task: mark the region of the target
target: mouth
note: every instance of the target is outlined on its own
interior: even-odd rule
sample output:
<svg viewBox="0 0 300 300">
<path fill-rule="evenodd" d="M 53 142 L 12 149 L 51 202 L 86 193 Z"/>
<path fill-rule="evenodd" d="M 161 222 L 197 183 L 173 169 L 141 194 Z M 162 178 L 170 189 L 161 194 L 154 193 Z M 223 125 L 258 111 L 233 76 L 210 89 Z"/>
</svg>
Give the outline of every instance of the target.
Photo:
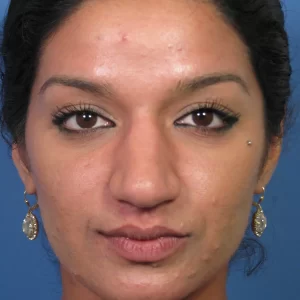
<svg viewBox="0 0 300 300">
<path fill-rule="evenodd" d="M 140 263 L 149 263 L 158 262 L 167 258 L 173 255 L 186 244 L 187 240 L 190 235 L 188 234 L 178 232 L 165 227 L 158 226 L 150 228 L 144 229 L 132 225 L 128 225 L 111 231 L 103 232 L 98 231 L 106 240 L 109 250 L 114 252 L 117 255 L 129 261 Z"/>
</svg>

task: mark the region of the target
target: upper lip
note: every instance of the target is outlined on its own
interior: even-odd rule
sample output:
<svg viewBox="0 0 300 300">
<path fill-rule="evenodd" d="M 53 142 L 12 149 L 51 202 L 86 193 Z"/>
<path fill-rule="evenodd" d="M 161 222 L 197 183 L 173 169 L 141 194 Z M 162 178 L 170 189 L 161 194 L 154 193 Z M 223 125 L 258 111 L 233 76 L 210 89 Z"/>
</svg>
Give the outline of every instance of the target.
<svg viewBox="0 0 300 300">
<path fill-rule="evenodd" d="M 106 232 L 100 231 L 100 233 L 106 236 L 111 237 L 123 237 L 135 240 L 151 240 L 160 238 L 165 237 L 174 237 L 181 238 L 189 236 L 187 235 L 189 234 L 179 232 L 168 228 L 163 226 L 156 226 L 149 228 L 142 228 L 132 225 L 126 225 Z"/>
</svg>

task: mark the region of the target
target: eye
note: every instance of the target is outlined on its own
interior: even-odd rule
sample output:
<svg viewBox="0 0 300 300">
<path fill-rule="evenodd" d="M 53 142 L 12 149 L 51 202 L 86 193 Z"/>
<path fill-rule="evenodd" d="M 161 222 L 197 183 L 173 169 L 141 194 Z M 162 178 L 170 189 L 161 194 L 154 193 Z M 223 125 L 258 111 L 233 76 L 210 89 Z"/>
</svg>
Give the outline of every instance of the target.
<svg viewBox="0 0 300 300">
<path fill-rule="evenodd" d="M 195 110 L 188 114 L 183 117 L 176 122 L 177 125 L 185 126 L 198 127 L 204 127 L 210 129 L 219 129 L 224 127 L 228 125 L 230 116 L 229 118 L 224 112 L 217 111 L 212 109 L 205 108 L 201 109 Z"/>
<path fill-rule="evenodd" d="M 75 131 L 93 129 L 110 127 L 112 122 L 104 118 L 93 112 L 85 111 L 81 112 L 78 112 L 72 116 L 71 116 L 64 121 L 64 127 L 69 130 L 73 130 Z"/>
<path fill-rule="evenodd" d="M 68 133 L 87 133 L 99 129 L 103 129 L 115 127 L 115 123 L 106 117 L 105 117 L 100 113 L 96 111 L 96 109 L 88 105 L 84 104 L 78 107 L 71 105 L 58 110 L 57 112 L 53 114 L 53 118 L 52 120 L 53 124 L 57 126 L 61 131 L 65 131 Z"/>
</svg>

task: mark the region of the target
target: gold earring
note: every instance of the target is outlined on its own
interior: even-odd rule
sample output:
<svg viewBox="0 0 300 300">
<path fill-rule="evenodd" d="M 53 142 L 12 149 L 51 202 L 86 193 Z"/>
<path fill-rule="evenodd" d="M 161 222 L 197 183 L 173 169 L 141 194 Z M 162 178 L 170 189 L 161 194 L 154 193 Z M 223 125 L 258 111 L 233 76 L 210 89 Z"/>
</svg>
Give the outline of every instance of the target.
<svg viewBox="0 0 300 300">
<path fill-rule="evenodd" d="M 264 199 L 265 192 L 265 188 L 263 186 L 263 193 L 260 198 L 258 202 L 253 202 L 253 206 L 256 207 L 256 211 L 253 215 L 252 220 L 252 230 L 254 234 L 258 237 L 261 237 L 265 230 L 267 226 L 267 219 L 265 215 L 261 206 L 261 204 Z"/>
<path fill-rule="evenodd" d="M 32 212 L 40 206 L 37 204 L 30 206 L 30 204 L 28 200 L 26 198 L 27 193 L 25 190 L 24 195 L 24 200 L 29 209 L 27 214 L 23 222 L 22 228 L 24 233 L 27 237 L 30 240 L 34 240 L 37 238 L 38 234 L 39 226 L 38 221 L 36 217 Z"/>
</svg>

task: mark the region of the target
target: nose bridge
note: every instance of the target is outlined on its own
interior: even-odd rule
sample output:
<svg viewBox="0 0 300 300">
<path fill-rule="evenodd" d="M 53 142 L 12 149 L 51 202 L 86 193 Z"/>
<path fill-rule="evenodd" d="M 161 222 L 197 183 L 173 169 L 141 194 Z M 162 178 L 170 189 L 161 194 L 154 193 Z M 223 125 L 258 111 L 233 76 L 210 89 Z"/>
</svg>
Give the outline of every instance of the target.
<svg viewBox="0 0 300 300">
<path fill-rule="evenodd" d="M 121 142 L 118 146 L 115 163 L 114 173 L 111 178 L 110 187 L 113 196 L 118 199 L 139 207 L 147 207 L 156 206 L 163 202 L 175 199 L 179 190 L 178 180 L 172 163 L 169 142 L 162 129 L 157 122 L 149 117 L 144 117 L 131 123 L 131 126 L 127 129 Z"/>
<path fill-rule="evenodd" d="M 144 120 L 138 123 L 138 125 L 130 127 L 130 132 L 126 139 L 127 147 L 124 148 L 129 152 L 127 154 L 133 156 L 135 161 L 138 161 L 140 167 L 146 167 L 150 170 L 149 160 L 158 163 L 159 160 L 163 160 L 166 151 L 167 145 L 167 140 L 164 136 L 163 129 L 158 126 L 155 121 L 148 120 Z M 158 169 L 154 168 L 153 171 Z"/>
</svg>

